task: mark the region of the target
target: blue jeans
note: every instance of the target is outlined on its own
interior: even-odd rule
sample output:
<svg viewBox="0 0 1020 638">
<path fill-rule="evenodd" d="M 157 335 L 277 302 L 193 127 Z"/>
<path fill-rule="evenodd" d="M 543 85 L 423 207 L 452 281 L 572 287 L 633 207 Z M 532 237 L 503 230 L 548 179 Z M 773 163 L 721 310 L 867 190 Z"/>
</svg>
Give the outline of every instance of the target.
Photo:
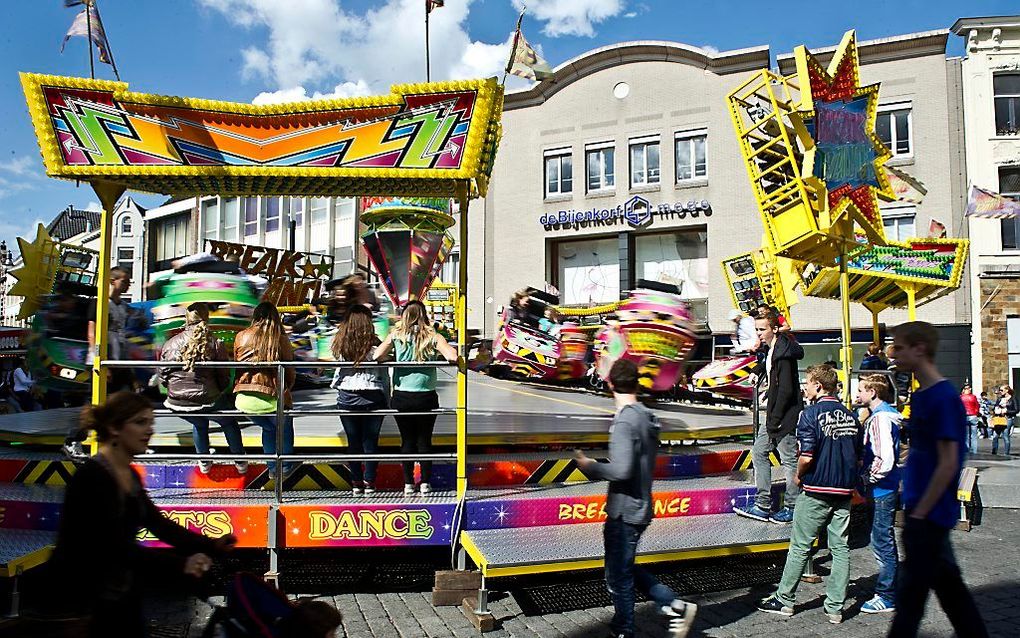
<svg viewBox="0 0 1020 638">
<path fill-rule="evenodd" d="M 634 635 L 634 620 L 635 586 L 655 602 L 657 606 L 669 606 L 676 598 L 675 593 L 668 587 L 660 583 L 649 573 L 635 564 L 636 549 L 640 538 L 648 525 L 631 525 L 620 519 L 607 519 L 604 525 L 605 573 L 607 588 L 614 603 L 615 613 L 610 624 L 611 631 L 629 637 Z"/>
<path fill-rule="evenodd" d="M 1010 455 L 1011 447 L 1011 436 L 1012 436 L 1015 418 L 1009 416 L 1006 427 L 1001 433 L 995 433 L 993 428 L 992 455 L 998 454 L 998 450 L 1000 438 L 1003 440 L 1004 450 L 1005 455 Z"/>
<path fill-rule="evenodd" d="M 967 436 L 967 451 L 971 453 L 977 453 L 978 428 L 979 422 L 978 416 L 967 416 L 968 429 Z"/>
<path fill-rule="evenodd" d="M 874 512 L 871 536 L 872 551 L 879 565 L 875 593 L 889 603 L 894 605 L 895 597 L 895 584 L 898 560 L 897 548 L 894 530 L 894 522 L 898 495 L 896 491 L 885 495 L 874 498 Z"/>
<path fill-rule="evenodd" d="M 219 425 L 226 439 L 229 450 L 232 454 L 244 454 L 241 431 L 236 418 L 227 416 L 219 417 L 189 416 L 182 414 L 181 418 L 193 426 L 193 438 L 196 454 L 208 454 L 210 449 L 209 432 L 209 422 L 213 421 Z"/>
<path fill-rule="evenodd" d="M 339 416 L 348 442 L 348 451 L 353 454 L 372 454 L 378 452 L 378 440 L 384 416 Z M 348 465 L 353 483 L 367 482 L 374 485 L 378 465 L 378 461 L 367 461 L 363 463 L 359 461 L 349 463 Z"/>
<path fill-rule="evenodd" d="M 275 414 L 269 415 L 257 415 L 248 415 L 252 423 L 262 428 L 262 444 L 264 453 L 273 454 L 277 453 L 276 440 L 277 419 Z M 283 454 L 291 454 L 294 450 L 294 439 L 293 418 L 285 415 L 283 426 Z M 298 464 L 292 463 L 284 463 L 284 473 L 289 472 Z M 267 464 L 270 472 L 275 472 L 275 462 L 271 461 Z"/>
</svg>

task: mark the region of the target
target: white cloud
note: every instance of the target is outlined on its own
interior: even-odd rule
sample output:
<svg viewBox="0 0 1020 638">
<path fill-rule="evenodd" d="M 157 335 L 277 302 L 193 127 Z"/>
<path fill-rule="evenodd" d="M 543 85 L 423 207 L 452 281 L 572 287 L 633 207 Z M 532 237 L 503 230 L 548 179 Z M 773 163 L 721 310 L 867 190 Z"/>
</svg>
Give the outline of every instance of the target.
<svg viewBox="0 0 1020 638">
<path fill-rule="evenodd" d="M 571 35 L 593 37 L 595 33 L 594 26 L 610 18 L 624 14 L 625 0 L 513 0 L 514 5 L 519 12 L 526 4 L 528 15 L 545 23 L 543 33 L 551 37 L 557 37 L 563 35 Z"/>
<path fill-rule="evenodd" d="M 708 44 L 704 44 L 699 47 L 704 51 L 711 56 L 719 55 L 720 51 L 717 47 Z"/>
<path fill-rule="evenodd" d="M 362 13 L 346 11 L 338 0 L 197 0 L 202 6 L 220 13 L 233 24 L 251 30 L 253 42 L 266 43 L 247 47 L 241 53 L 243 78 L 262 78 L 273 89 L 258 94 L 253 101 L 260 104 L 321 98 L 386 93 L 392 84 L 425 81 L 424 40 L 424 3 L 420 0 L 387 0 Z M 466 24 L 472 0 L 460 0 L 433 11 L 430 17 L 431 62 L 432 80 L 440 80 L 499 75 L 509 55 L 509 40 L 499 43 L 474 42 L 468 34 Z"/>
<path fill-rule="evenodd" d="M 96 211 L 100 212 L 104 210 L 100 202 L 93 201 L 89 201 L 83 210 L 90 211 Z"/>
<path fill-rule="evenodd" d="M 7 173 L 16 176 L 26 176 L 33 173 L 31 169 L 35 163 L 33 158 L 29 156 L 23 156 L 19 157 L 14 157 L 10 160 L 5 162 L 0 162 L 0 172 Z"/>
</svg>

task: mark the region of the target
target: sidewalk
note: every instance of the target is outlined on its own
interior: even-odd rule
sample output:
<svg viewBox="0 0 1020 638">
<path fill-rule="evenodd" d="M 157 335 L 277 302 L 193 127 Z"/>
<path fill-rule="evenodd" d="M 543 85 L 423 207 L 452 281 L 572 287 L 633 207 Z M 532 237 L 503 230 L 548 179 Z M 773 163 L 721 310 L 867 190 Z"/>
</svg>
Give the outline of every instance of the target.
<svg viewBox="0 0 1020 638">
<path fill-rule="evenodd" d="M 859 605 L 869 598 L 877 567 L 869 549 L 864 547 L 851 551 L 851 581 L 844 623 L 838 628 L 828 625 L 820 609 L 825 585 L 802 584 L 794 617 L 785 619 L 755 611 L 757 601 L 771 592 L 782 568 L 782 554 L 755 562 L 759 585 L 688 596 L 700 606 L 698 620 L 691 636 L 748 636 L 780 633 L 786 638 L 824 634 L 860 637 L 885 636 L 891 619 L 889 615 L 871 616 L 859 613 Z M 492 591 L 491 608 L 500 623 L 499 629 L 485 636 L 532 638 L 542 637 L 599 638 L 608 634 L 605 625 L 612 613 L 600 574 L 595 571 L 544 578 L 491 582 L 492 588 L 507 587 L 509 592 Z M 1020 623 L 1020 571 L 1013 557 L 1020 544 L 1020 510 L 986 510 L 983 523 L 969 532 L 954 532 L 953 540 L 961 566 L 992 636 L 1014 634 Z M 417 591 L 381 593 L 344 593 L 323 597 L 343 612 L 345 632 L 337 636 L 364 637 L 478 636 L 457 607 L 433 608 L 427 587 L 428 575 L 423 572 L 411 586 Z M 154 637 L 198 636 L 210 609 L 205 603 L 162 602 L 153 606 Z M 683 592 L 712 587 L 712 580 L 695 564 L 678 563 L 660 569 L 662 577 Z M 952 636 L 952 632 L 935 599 L 931 596 L 921 636 Z M 646 602 L 637 606 L 638 637 L 663 636 L 665 625 Z M 342 566 L 322 565 L 319 577 L 342 572 Z M 734 571 L 750 560 L 737 558 L 727 563 Z M 821 560 L 817 572 L 824 576 L 828 573 L 827 560 Z M 738 582 L 752 582 L 752 578 L 740 576 Z"/>
</svg>

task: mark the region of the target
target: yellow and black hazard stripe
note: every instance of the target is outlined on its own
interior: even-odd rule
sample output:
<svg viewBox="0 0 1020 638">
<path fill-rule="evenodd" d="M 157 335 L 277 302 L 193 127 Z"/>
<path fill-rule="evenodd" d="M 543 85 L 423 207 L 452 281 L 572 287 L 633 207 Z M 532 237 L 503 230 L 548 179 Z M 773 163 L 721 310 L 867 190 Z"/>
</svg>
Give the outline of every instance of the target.
<svg viewBox="0 0 1020 638">
<path fill-rule="evenodd" d="M 46 461 L 28 461 L 11 482 L 32 485 L 66 486 L 75 472 L 75 465 L 69 461 L 44 460 Z"/>
<path fill-rule="evenodd" d="M 544 461 L 523 483 L 529 485 L 545 485 L 564 482 L 585 481 L 591 480 L 581 472 L 573 459 L 553 459 Z"/>
<path fill-rule="evenodd" d="M 733 471 L 745 471 L 750 469 L 753 465 L 753 461 L 750 448 L 740 452 L 732 468 Z M 770 466 L 777 467 L 780 465 L 780 459 L 775 451 L 771 451 L 769 455 Z"/>
<path fill-rule="evenodd" d="M 284 480 L 284 489 L 303 491 L 341 489 L 346 490 L 351 488 L 350 474 L 346 465 L 339 463 L 334 464 L 303 464 L 290 476 Z M 269 488 L 273 486 L 274 474 L 268 470 L 267 466 L 263 466 L 263 470 L 247 487 L 253 489 Z"/>
<path fill-rule="evenodd" d="M 736 383 L 748 377 L 751 373 L 752 366 L 746 366 L 737 369 L 727 375 L 716 377 L 695 379 L 695 386 L 701 388 L 710 388 L 722 385 L 728 385 Z"/>
</svg>

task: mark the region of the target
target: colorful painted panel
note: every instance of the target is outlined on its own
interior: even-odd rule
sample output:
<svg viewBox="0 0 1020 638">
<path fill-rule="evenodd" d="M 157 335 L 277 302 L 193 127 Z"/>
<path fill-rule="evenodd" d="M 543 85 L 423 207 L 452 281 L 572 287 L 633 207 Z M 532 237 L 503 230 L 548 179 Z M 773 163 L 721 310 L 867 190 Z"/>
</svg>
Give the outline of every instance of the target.
<svg viewBox="0 0 1020 638">
<path fill-rule="evenodd" d="M 161 505 L 157 504 L 163 515 L 194 532 L 216 539 L 231 533 L 238 538 L 237 546 L 244 548 L 265 548 L 268 542 L 268 527 L 269 507 L 264 505 L 252 506 L 219 505 L 213 506 L 193 506 Z M 147 531 L 143 531 L 139 536 L 141 544 L 152 547 L 163 547 L 167 546 Z"/>
<path fill-rule="evenodd" d="M 283 542 L 286 547 L 365 547 L 423 545 L 450 545 L 456 505 L 452 503 L 413 504 L 366 503 L 357 505 L 282 505 L 280 510 L 285 519 L 284 525 L 285 535 Z"/>
<path fill-rule="evenodd" d="M 503 89 L 494 79 L 394 86 L 392 95 L 260 106 L 129 92 L 127 83 L 31 74 L 20 75 L 49 176 L 115 182 L 132 189 L 162 192 L 241 194 L 440 194 L 453 197 L 457 180 L 471 180 L 484 190 L 498 141 Z"/>
</svg>

